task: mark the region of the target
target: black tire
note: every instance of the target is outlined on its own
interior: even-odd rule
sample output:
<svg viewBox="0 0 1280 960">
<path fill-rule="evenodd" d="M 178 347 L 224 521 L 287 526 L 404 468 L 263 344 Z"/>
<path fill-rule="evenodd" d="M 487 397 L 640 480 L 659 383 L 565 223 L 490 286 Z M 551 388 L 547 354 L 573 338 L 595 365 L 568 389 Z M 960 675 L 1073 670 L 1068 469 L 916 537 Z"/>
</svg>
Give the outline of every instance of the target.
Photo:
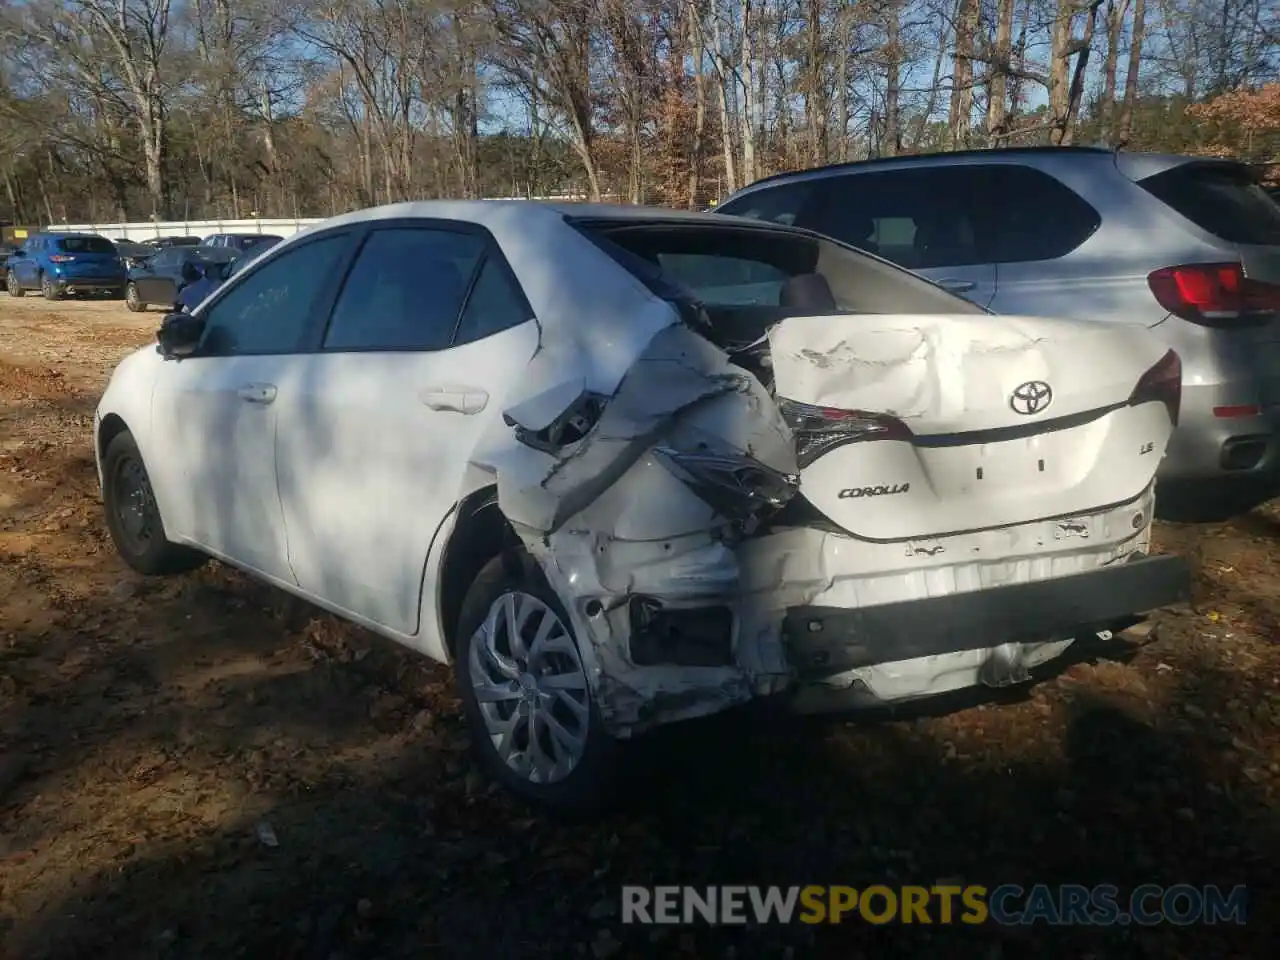
<svg viewBox="0 0 1280 960">
<path fill-rule="evenodd" d="M 103 461 L 103 494 L 105 517 L 112 540 L 125 563 L 138 573 L 150 576 L 178 574 L 197 568 L 207 561 L 207 557 L 197 551 L 168 541 L 140 452 L 130 433 L 126 430 L 115 436 L 108 445 Z"/>
<path fill-rule="evenodd" d="M 145 312 L 148 305 L 139 298 L 137 289 L 135 284 L 131 282 L 126 287 L 124 292 L 127 308 L 133 312 Z"/>
<path fill-rule="evenodd" d="M 499 600 L 507 594 L 522 594 L 541 602 L 559 621 L 571 644 L 579 644 L 563 606 L 533 561 L 524 555 L 518 560 L 496 558 L 484 567 L 468 591 L 460 613 L 455 654 L 455 677 L 468 720 L 474 752 L 485 771 L 511 792 L 537 806 L 555 813 L 574 815 L 596 813 L 614 801 L 620 744 L 606 731 L 588 683 L 585 691 L 586 721 L 585 744 L 576 763 L 564 777 L 550 782 L 535 782 L 508 765 L 490 737 L 482 709 L 477 697 L 472 652 L 474 638 Z M 548 745 L 552 735 L 544 722 L 541 728 L 547 736 L 538 743 Z M 525 721 L 525 742 L 533 726 L 531 718 Z M 566 707 L 560 718 L 570 714 Z M 550 706 L 564 706 L 560 700 Z M 521 675 L 531 677 L 536 670 Z"/>
<path fill-rule="evenodd" d="M 46 300 L 53 301 L 63 300 L 64 294 L 62 289 L 52 282 L 48 276 L 44 275 L 41 279 L 41 293 Z"/>
<path fill-rule="evenodd" d="M 23 297 L 26 291 L 22 287 L 14 271 L 10 270 L 6 272 L 6 289 L 9 296 L 17 298 Z"/>
</svg>

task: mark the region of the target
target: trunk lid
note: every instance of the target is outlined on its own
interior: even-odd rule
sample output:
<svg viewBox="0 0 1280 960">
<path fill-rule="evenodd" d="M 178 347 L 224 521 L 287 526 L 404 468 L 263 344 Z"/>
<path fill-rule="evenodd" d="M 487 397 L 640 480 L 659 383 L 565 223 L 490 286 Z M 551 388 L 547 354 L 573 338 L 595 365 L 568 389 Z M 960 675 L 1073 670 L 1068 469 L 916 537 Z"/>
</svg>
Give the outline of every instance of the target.
<svg viewBox="0 0 1280 960">
<path fill-rule="evenodd" d="M 770 330 L 769 342 L 776 396 L 796 435 L 802 494 L 832 521 L 856 536 L 877 541 L 912 540 L 1090 512 L 1137 497 L 1152 481 L 1173 426 L 1165 403 L 1132 401 L 1140 381 L 1169 351 L 1144 326 L 1043 318 L 978 315 L 843 315 L 789 318 Z"/>
</svg>

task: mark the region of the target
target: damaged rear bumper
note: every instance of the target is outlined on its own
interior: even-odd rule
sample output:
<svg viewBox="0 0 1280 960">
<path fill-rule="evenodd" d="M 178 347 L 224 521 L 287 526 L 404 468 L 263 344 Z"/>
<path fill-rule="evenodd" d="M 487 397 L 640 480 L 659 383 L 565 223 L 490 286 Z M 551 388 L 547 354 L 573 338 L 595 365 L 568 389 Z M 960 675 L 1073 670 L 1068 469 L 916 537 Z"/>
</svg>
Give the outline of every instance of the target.
<svg viewBox="0 0 1280 960">
<path fill-rule="evenodd" d="M 1052 643 L 1110 628 L 1119 621 L 1140 613 L 1190 599 L 1190 575 L 1186 562 L 1178 556 L 1145 557 L 1076 574 L 967 592 L 852 609 L 814 606 L 789 607 L 783 623 L 783 636 L 790 665 L 798 682 L 817 681 L 877 664 L 991 648 L 1004 643 Z"/>
</svg>

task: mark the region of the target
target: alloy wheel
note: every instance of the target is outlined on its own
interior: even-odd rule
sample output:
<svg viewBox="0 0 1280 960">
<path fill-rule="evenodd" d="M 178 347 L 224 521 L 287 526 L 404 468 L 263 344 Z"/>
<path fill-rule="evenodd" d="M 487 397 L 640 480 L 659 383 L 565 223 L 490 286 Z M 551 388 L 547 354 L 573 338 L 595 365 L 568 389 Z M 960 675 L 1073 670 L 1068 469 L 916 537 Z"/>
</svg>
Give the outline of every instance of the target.
<svg viewBox="0 0 1280 960">
<path fill-rule="evenodd" d="M 558 782 L 573 773 L 586 751 L 590 708 L 588 682 L 575 642 L 557 613 L 536 596 L 513 590 L 497 598 L 469 644 L 468 676 L 489 738 L 499 758 L 513 772 L 530 783 L 547 784 Z"/>
</svg>

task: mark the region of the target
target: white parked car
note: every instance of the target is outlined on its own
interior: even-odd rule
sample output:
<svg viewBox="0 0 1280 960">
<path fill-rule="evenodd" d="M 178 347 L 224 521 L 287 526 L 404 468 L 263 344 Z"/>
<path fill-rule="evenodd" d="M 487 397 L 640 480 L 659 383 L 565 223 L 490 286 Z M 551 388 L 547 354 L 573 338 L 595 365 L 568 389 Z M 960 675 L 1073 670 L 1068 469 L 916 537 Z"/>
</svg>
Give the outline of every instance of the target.
<svg viewBox="0 0 1280 960">
<path fill-rule="evenodd" d="M 777 693 L 803 711 L 899 701 L 983 683 L 1014 683 L 1074 642 L 1184 597 L 1188 579 L 1181 559 L 1148 556 L 1153 478 L 1179 412 L 1180 361 L 1142 326 L 995 316 L 885 261 L 800 229 L 669 210 L 512 202 L 411 202 L 343 215 L 278 244 L 189 313 L 167 316 L 154 346 L 126 358 L 115 372 L 96 413 L 95 440 L 107 521 L 122 558 L 143 574 L 177 573 L 213 556 L 455 668 L 482 762 L 512 790 L 546 804 L 580 808 L 606 795 L 618 741 L 652 727 Z"/>
</svg>

